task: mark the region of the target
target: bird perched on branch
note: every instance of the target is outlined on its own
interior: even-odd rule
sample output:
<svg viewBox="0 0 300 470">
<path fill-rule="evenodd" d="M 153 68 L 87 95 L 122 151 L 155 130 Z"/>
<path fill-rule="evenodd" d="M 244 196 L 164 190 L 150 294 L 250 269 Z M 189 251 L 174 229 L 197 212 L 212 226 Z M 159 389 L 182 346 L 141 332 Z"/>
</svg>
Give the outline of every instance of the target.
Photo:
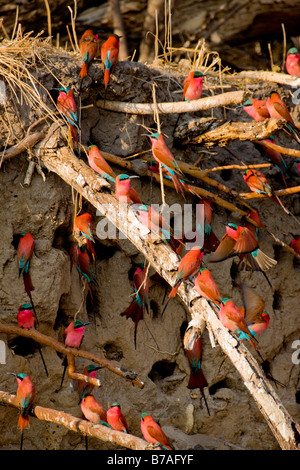
<svg viewBox="0 0 300 470">
<path fill-rule="evenodd" d="M 64 331 L 63 336 L 65 348 L 66 347 L 76 348 L 79 349 L 82 343 L 84 336 L 85 327 L 92 322 L 83 322 L 80 320 L 72 321 Z M 64 367 L 60 388 L 62 388 L 64 378 L 67 366 L 68 366 L 67 357 L 65 356 L 62 364 Z"/>
<path fill-rule="evenodd" d="M 185 101 L 196 100 L 200 98 L 202 93 L 203 83 L 203 78 L 206 75 L 199 71 L 191 71 L 187 78 L 186 77 L 183 83 L 184 88 L 183 91 L 183 100 Z"/>
<path fill-rule="evenodd" d="M 19 279 L 22 275 L 25 290 L 30 300 L 36 320 L 38 324 L 38 320 L 36 312 L 31 293 L 34 289 L 31 278 L 30 271 L 29 273 L 30 262 L 34 249 L 35 244 L 34 239 L 31 233 L 27 232 L 22 232 L 19 241 L 17 249 L 17 253 L 19 272 Z"/>
<path fill-rule="evenodd" d="M 170 299 L 176 295 L 179 288 L 182 282 L 188 279 L 197 274 L 198 270 L 199 271 L 204 253 L 203 248 L 198 246 L 193 246 L 184 256 L 180 261 L 174 286 L 173 287 L 169 295 L 169 297 L 161 314 L 161 318 L 162 317 Z"/>
<path fill-rule="evenodd" d="M 104 103 L 106 99 L 107 86 L 109 82 L 111 73 L 113 73 L 117 64 L 118 60 L 119 53 L 120 41 L 121 36 L 117 35 L 118 34 L 113 34 L 105 41 L 101 47 L 101 57 L 102 63 L 104 70 L 104 76 L 105 90 Z"/>
<path fill-rule="evenodd" d="M 116 177 L 115 184 L 115 195 L 117 199 L 121 202 L 129 204 L 143 204 L 137 192 L 131 185 L 131 179 L 137 178 L 139 177 L 135 175 L 129 176 L 125 174 L 121 174 Z"/>
<path fill-rule="evenodd" d="M 152 153 L 155 160 L 160 164 L 164 165 L 167 169 L 171 170 L 182 177 L 184 175 L 179 166 L 172 153 L 167 146 L 164 139 L 162 134 L 154 133 L 147 136 L 151 139 L 150 140 L 152 145 Z"/>
<path fill-rule="evenodd" d="M 286 121 L 285 129 L 289 134 L 289 135 L 295 139 L 299 145 L 300 143 L 300 132 L 295 123 L 286 105 L 280 97 L 278 93 L 273 90 L 270 94 L 268 99 L 266 103 L 267 108 L 269 112 L 270 116 L 276 119 L 282 119 Z"/>
<path fill-rule="evenodd" d="M 287 185 L 286 178 L 288 175 L 288 168 L 286 163 L 281 153 L 273 149 L 269 148 L 266 146 L 263 147 L 268 160 L 274 164 L 280 171 L 282 176 L 283 181 L 286 187 L 288 187 Z M 270 138 L 264 140 L 267 142 L 273 143 L 276 144 L 274 136 L 270 136 Z"/>
<path fill-rule="evenodd" d="M 129 433 L 127 422 L 126 418 L 125 417 L 122 413 L 119 403 L 115 402 L 111 406 L 107 411 L 107 421 L 110 426 L 114 429 L 122 432 Z"/>
<path fill-rule="evenodd" d="M 20 407 L 20 413 L 17 426 L 21 429 L 20 451 L 23 447 L 23 435 L 25 427 L 30 427 L 29 420 L 29 413 L 32 406 L 35 395 L 35 388 L 31 379 L 30 376 L 24 373 L 14 374 L 16 373 L 9 373 L 15 376 L 18 384 L 17 395 L 17 399 L 19 403 Z"/>
<path fill-rule="evenodd" d="M 243 178 L 246 184 L 247 184 L 251 191 L 258 193 L 264 194 L 268 196 L 275 202 L 281 206 L 284 211 L 288 214 L 291 213 L 284 206 L 278 197 L 274 192 L 271 187 L 266 178 L 260 171 L 253 169 L 248 169 L 243 172 Z"/>
<path fill-rule="evenodd" d="M 102 424 L 107 425 L 107 412 L 103 406 L 97 401 L 93 395 L 87 394 L 82 398 L 80 403 L 81 405 L 81 409 L 83 414 L 87 420 L 96 424 Z"/>
<path fill-rule="evenodd" d="M 88 162 L 91 168 L 98 173 L 104 178 L 108 180 L 109 181 L 115 182 L 116 177 L 112 169 L 102 155 L 99 149 L 96 145 L 91 145 L 89 148 L 88 158 Z"/>
<path fill-rule="evenodd" d="M 57 100 L 57 107 L 58 109 L 66 119 L 68 123 L 71 135 L 76 145 L 78 142 L 77 129 L 79 129 L 78 124 L 78 119 L 77 106 L 74 97 L 73 90 L 69 87 L 60 87 L 59 94 Z"/>
<path fill-rule="evenodd" d="M 36 318 L 32 310 L 32 305 L 28 304 L 22 304 L 19 308 L 19 309 L 17 317 L 18 325 L 20 328 L 31 329 L 36 329 Z M 46 365 L 40 346 L 38 344 L 38 350 L 40 354 L 44 367 L 47 377 L 48 375 L 48 371 Z"/>
<path fill-rule="evenodd" d="M 221 296 L 220 291 L 217 285 L 212 276 L 211 271 L 206 268 L 200 268 L 200 272 L 195 279 L 195 288 L 199 295 L 204 298 L 211 301 L 218 306 L 220 306 L 221 300 Z"/>
<path fill-rule="evenodd" d="M 286 64 L 285 63 L 287 72 L 291 75 L 300 77 L 300 55 L 298 49 L 295 47 L 290 48 L 287 53 Z"/>
<path fill-rule="evenodd" d="M 79 74 L 82 80 L 87 74 L 89 65 L 94 59 L 97 56 L 99 47 L 98 46 L 98 34 L 94 35 L 93 30 L 86 30 L 82 36 L 79 42 L 80 53 L 83 61 L 83 64 Z"/>
<path fill-rule="evenodd" d="M 91 394 L 94 388 L 94 385 L 88 382 L 79 380 L 78 383 L 79 403 L 88 395 L 92 395 Z M 89 377 L 96 378 L 96 375 L 98 371 L 103 367 L 101 366 L 97 366 L 93 364 L 90 364 L 84 368 L 82 372 L 82 374 L 87 376 Z"/>
<path fill-rule="evenodd" d="M 202 346 L 202 340 L 201 333 L 200 329 L 190 325 L 187 329 L 184 335 L 183 342 L 185 353 L 188 359 L 191 368 L 191 372 L 189 380 L 187 387 L 191 389 L 199 388 L 203 397 L 209 416 L 210 412 L 204 392 L 204 388 L 209 386 L 201 367 L 201 360 L 203 347 Z"/>
<path fill-rule="evenodd" d="M 149 413 L 142 413 L 141 422 L 141 430 L 144 437 L 147 442 L 160 445 L 164 450 L 174 450 L 174 449 L 170 442 L 168 438 L 160 426 L 153 418 Z"/>
<path fill-rule="evenodd" d="M 252 98 L 250 98 L 243 103 L 243 108 L 246 113 L 256 121 L 263 121 L 270 117 L 270 114 L 267 108 L 265 100 L 259 100 Z"/>
</svg>

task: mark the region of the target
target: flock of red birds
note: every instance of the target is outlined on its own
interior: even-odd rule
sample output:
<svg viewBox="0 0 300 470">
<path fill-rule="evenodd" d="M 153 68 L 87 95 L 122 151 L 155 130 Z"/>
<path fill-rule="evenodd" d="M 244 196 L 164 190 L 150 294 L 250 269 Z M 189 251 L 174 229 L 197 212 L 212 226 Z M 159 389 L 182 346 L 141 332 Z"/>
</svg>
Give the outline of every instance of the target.
<svg viewBox="0 0 300 470">
<path fill-rule="evenodd" d="M 181 258 L 175 282 L 161 315 L 184 281 L 193 279 L 196 291 L 216 307 L 221 323 L 242 341 L 247 339 L 258 352 L 256 335 L 269 327 L 270 316 L 264 311 L 265 303 L 254 291 L 244 284 L 239 285 L 243 299 L 243 308 L 236 306 L 233 301 L 221 295 L 219 288 L 208 268 L 203 266 L 203 255 L 208 254 L 208 262 L 216 263 L 235 256 L 239 257 L 239 264 L 261 272 L 268 281 L 265 272 L 277 263 L 259 249 L 258 232 L 264 228 L 257 211 L 249 214 L 258 223 L 257 228 L 250 224 L 243 226 L 227 223 L 224 237 L 219 241 L 213 232 L 211 225 L 212 209 L 210 199 L 200 198 L 196 209 L 202 207 L 204 218 L 195 228 L 204 236 L 204 246 L 194 246 Z M 150 205 L 145 204 L 131 185 L 132 176 L 122 174 L 117 176 L 104 158 L 96 144 L 89 147 L 88 162 L 92 169 L 115 185 L 115 196 L 119 201 L 131 205 L 141 223 L 165 242 L 179 255 L 186 240 L 183 234 L 179 237 L 161 215 Z M 72 265 L 75 265 L 82 279 L 87 281 L 91 292 L 91 285 L 97 283 L 93 267 L 96 257 L 92 214 L 85 213 L 75 218 L 74 225 L 75 240 L 70 251 Z M 92 393 L 94 386 L 89 383 L 78 381 L 80 409 L 87 420 L 105 425 L 122 432 L 129 433 L 127 422 L 119 404 L 115 403 L 107 410 L 96 400 Z M 18 325 L 23 328 L 35 328 L 38 321 L 31 293 L 34 288 L 31 281 L 29 266 L 34 247 L 34 239 L 29 232 L 21 234 L 17 252 L 18 256 L 19 276 L 23 277 L 25 290 L 30 300 L 30 304 L 22 304 L 18 314 Z M 148 165 L 154 172 L 162 168 L 164 177 L 172 180 L 177 193 L 193 192 L 171 151 L 167 147 L 162 134 L 154 133 L 149 135 L 154 161 Z M 253 119 L 261 121 L 271 117 L 284 120 L 286 131 L 300 144 L 299 131 L 279 93 L 272 92 L 266 101 L 251 99 L 244 102 L 244 109 Z M 209 411 L 203 390 L 208 385 L 201 368 L 202 340 L 198 328 L 189 325 L 184 336 L 184 347 L 191 369 L 188 388 L 199 388 Z M 143 317 L 145 310 L 149 311 L 149 287 L 147 266 L 137 266 L 133 278 L 135 298 L 123 314 L 135 322 L 135 346 L 137 325 Z M 15 374 L 18 384 L 17 396 L 20 406 L 19 426 L 21 430 L 21 449 L 24 428 L 29 426 L 29 414 L 35 395 L 34 386 L 28 374 Z M 77 144 L 79 127 L 77 109 L 72 90 L 68 88 L 61 88 L 56 105 L 67 121 L 73 138 Z M 101 58 L 104 70 L 105 96 L 110 77 L 117 64 L 120 37 L 114 34 L 101 46 Z M 80 50 L 83 64 L 79 74 L 81 81 L 88 74 L 89 66 L 99 53 L 98 36 L 88 29 L 80 39 Z M 141 432 L 148 442 L 159 445 L 163 449 L 173 449 L 166 435 L 150 414 L 143 413 L 141 419 Z M 251 191 L 265 193 L 287 212 L 263 174 L 257 170 L 247 169 L 242 176 Z M 194 70 L 183 82 L 183 101 L 195 100 L 201 97 L 204 75 Z M 85 327 L 90 323 L 74 320 L 64 331 L 64 343 L 66 347 L 80 348 L 83 339 Z M 300 57 L 296 48 L 291 48 L 287 54 L 286 69 L 289 74 L 300 76 Z M 286 186 L 286 166 L 281 154 L 266 149 L 266 156 L 280 169 Z M 100 367 L 89 365 L 83 370 L 84 374 L 95 378 Z M 300 236 L 293 235 L 292 246 L 300 255 Z M 66 370 L 67 363 L 65 358 L 63 364 Z M 43 359 L 47 376 L 48 372 Z"/>
</svg>

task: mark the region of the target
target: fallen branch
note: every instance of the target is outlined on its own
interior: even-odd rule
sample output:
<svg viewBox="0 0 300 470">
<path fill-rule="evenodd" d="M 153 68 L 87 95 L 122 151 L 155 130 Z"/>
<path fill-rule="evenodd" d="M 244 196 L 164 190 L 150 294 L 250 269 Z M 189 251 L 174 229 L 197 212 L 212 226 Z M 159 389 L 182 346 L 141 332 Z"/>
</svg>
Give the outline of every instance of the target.
<svg viewBox="0 0 300 470">
<path fill-rule="evenodd" d="M 240 78 L 253 80 L 257 83 L 260 81 L 268 81 L 297 88 L 300 88 L 300 78 L 287 74 L 280 73 L 268 71 L 243 71 L 231 76 L 234 78 Z M 229 78 L 230 80 L 230 75 Z"/>
<path fill-rule="evenodd" d="M 84 419 L 79 418 L 59 410 L 41 407 L 41 406 L 33 404 L 30 413 L 30 415 L 42 421 L 50 422 L 61 425 L 72 431 L 82 434 L 84 436 L 93 437 L 102 441 L 134 450 L 153 450 L 158 447 L 148 443 L 144 440 L 136 436 L 111 429 L 104 425 L 98 424 L 94 424 Z M 16 396 L 0 390 L 0 404 L 4 405 L 8 405 L 19 409 L 19 404 Z"/>
<path fill-rule="evenodd" d="M 164 114 L 194 112 L 202 110 L 206 110 L 218 107 L 227 106 L 235 104 L 239 104 L 243 102 L 247 93 L 243 91 L 235 91 L 198 99 L 199 100 L 162 103 L 157 103 L 157 108 L 158 112 Z M 135 103 L 129 102 L 129 103 L 117 101 L 98 100 L 95 106 L 108 110 L 123 113 L 149 115 L 153 115 L 155 111 L 155 107 L 153 103 Z"/>
<path fill-rule="evenodd" d="M 257 168 L 267 168 L 271 166 L 271 164 L 265 163 L 261 163 L 263 164 L 244 165 L 240 165 L 234 164 L 230 165 L 220 166 L 209 169 L 203 170 L 203 171 L 206 175 L 212 172 L 222 171 L 225 170 L 238 169 L 243 170 Z"/>
<path fill-rule="evenodd" d="M 279 190 L 275 190 L 274 193 L 275 194 L 280 197 L 292 194 L 296 194 L 296 193 L 300 192 L 300 186 L 294 186 L 296 187 L 291 187 Z M 267 194 L 258 193 L 254 192 L 250 192 L 248 193 L 240 193 L 240 197 L 244 199 L 253 199 L 269 197 Z"/>
<path fill-rule="evenodd" d="M 192 318 L 197 320 L 200 330 L 204 330 L 205 326 L 213 332 L 216 340 L 224 352 L 231 360 L 257 404 L 282 449 L 300 449 L 299 437 L 300 433 L 300 427 L 293 419 L 285 408 L 259 366 L 244 344 L 240 343 L 218 320 L 217 315 L 205 299 L 200 299 L 191 281 L 186 281 L 178 288 L 178 295 L 186 306 Z M 67 147 L 57 147 L 52 153 L 40 151 L 40 158 L 48 169 L 54 172 L 97 209 L 123 233 L 145 257 L 156 271 L 173 287 L 175 281 L 180 259 L 174 251 L 164 242 L 153 243 L 150 235 L 145 235 L 145 227 L 139 222 L 131 208 L 118 202 L 113 194 L 106 191 L 97 191 L 87 183 L 87 178 L 78 178 L 83 163 L 78 160 Z M 86 175 L 90 174 L 91 180 L 95 176 L 93 170 L 87 167 Z M 190 301 L 194 301 L 191 307 Z"/>
<path fill-rule="evenodd" d="M 268 148 L 279 152 L 282 154 L 290 156 L 296 158 L 300 158 L 300 151 L 295 149 L 292 149 L 280 146 L 272 142 L 264 140 L 260 141 L 256 141 L 255 143 Z"/>
<path fill-rule="evenodd" d="M 175 138 L 180 139 L 181 145 L 194 144 L 203 144 L 209 147 L 215 145 L 224 146 L 229 142 L 234 140 L 245 141 L 257 141 L 269 138 L 272 135 L 283 127 L 285 121 L 271 118 L 261 122 L 254 121 L 246 122 L 227 122 L 204 133 L 200 132 L 196 135 L 182 139 L 182 130 L 180 136 L 176 131 L 174 134 Z M 186 134 L 193 132 L 187 126 Z"/>
<path fill-rule="evenodd" d="M 36 133 L 28 135 L 20 142 L 17 144 L 4 151 L 0 156 L 6 159 L 14 157 L 31 148 L 38 142 L 42 140 L 45 136 L 45 133 L 41 132 L 36 132 Z"/>
<path fill-rule="evenodd" d="M 98 364 L 116 374 L 140 388 L 144 388 L 144 383 L 138 378 L 137 373 L 129 370 L 122 366 L 122 367 L 115 366 L 112 362 L 104 358 L 100 358 L 96 355 L 87 351 L 69 347 L 65 347 L 64 344 L 49 336 L 45 335 L 34 329 L 28 329 L 20 328 L 14 325 L 0 324 L 0 332 L 2 333 L 19 336 L 30 338 L 40 344 L 50 347 L 63 355 L 67 355 L 69 366 L 70 378 L 76 380 L 80 380 L 91 383 L 93 385 L 99 387 L 101 382 L 97 379 L 80 374 L 75 373 L 74 361 L 71 356 L 84 358 L 90 361 Z"/>
</svg>

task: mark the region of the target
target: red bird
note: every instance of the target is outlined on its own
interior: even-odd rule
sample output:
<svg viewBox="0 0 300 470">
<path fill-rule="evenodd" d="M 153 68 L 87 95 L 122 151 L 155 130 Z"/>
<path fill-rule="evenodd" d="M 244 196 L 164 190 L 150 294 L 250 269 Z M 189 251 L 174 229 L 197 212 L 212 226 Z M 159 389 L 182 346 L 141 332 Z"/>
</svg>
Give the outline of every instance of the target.
<svg viewBox="0 0 300 470">
<path fill-rule="evenodd" d="M 17 399 L 19 403 L 20 407 L 20 413 L 17 426 L 21 429 L 21 437 L 20 450 L 22 450 L 23 442 L 23 432 L 26 427 L 30 427 L 29 420 L 29 412 L 32 406 L 35 395 L 35 388 L 28 374 L 22 373 L 17 374 L 13 373 L 9 373 L 15 376 L 18 384 L 17 395 Z"/>
<path fill-rule="evenodd" d="M 145 266 L 143 270 L 138 266 L 133 276 L 134 289 L 136 297 L 125 311 L 120 314 L 122 316 L 126 316 L 126 318 L 131 318 L 135 324 L 134 339 L 134 344 L 136 349 L 136 340 L 137 328 L 139 321 L 144 318 L 145 308 L 148 312 L 149 308 L 149 300 L 148 296 L 149 288 L 149 280 L 147 276 L 147 266 Z"/>
<path fill-rule="evenodd" d="M 84 336 L 85 325 L 91 324 L 91 322 L 87 322 L 83 323 L 80 319 L 70 323 L 66 329 L 64 330 L 63 335 L 64 343 L 65 347 L 75 348 L 79 349 L 82 343 Z M 63 384 L 64 378 L 65 373 L 68 365 L 67 358 L 65 355 L 62 364 L 64 368 L 60 388 L 61 389 Z"/>
<path fill-rule="evenodd" d="M 19 278 L 22 274 L 25 290 L 31 302 L 32 307 L 36 318 L 38 323 L 38 321 L 31 293 L 34 289 L 31 278 L 29 270 L 30 262 L 34 249 L 35 242 L 33 237 L 31 233 L 27 232 L 20 233 L 21 234 L 17 249 L 17 254 L 19 270 Z"/>
<path fill-rule="evenodd" d="M 278 119 L 282 119 L 286 121 L 286 130 L 288 130 L 291 136 L 300 144 L 300 133 L 286 105 L 282 100 L 277 92 L 272 91 L 269 96 L 268 101 L 267 99 L 266 105 L 271 117 Z"/>
<path fill-rule="evenodd" d="M 202 341 L 200 329 L 193 326 L 189 326 L 186 331 L 183 339 L 184 349 L 190 365 L 191 371 L 189 381 L 187 387 L 191 389 L 199 388 L 204 399 L 207 410 L 210 416 L 210 413 L 204 392 L 204 388 L 209 386 L 208 384 L 201 367 L 202 347 Z"/>
<path fill-rule="evenodd" d="M 286 187 L 288 187 L 287 184 L 285 176 L 286 177 L 287 176 L 288 168 L 286 163 L 281 153 L 273 149 L 269 148 L 266 146 L 263 147 L 268 160 L 272 162 L 280 171 L 282 176 L 283 181 Z M 271 135 L 269 139 L 265 139 L 266 142 L 274 143 L 275 145 L 275 138 Z"/>
<path fill-rule="evenodd" d="M 297 235 L 290 233 L 293 238 L 290 244 L 290 245 L 295 251 L 297 253 L 300 255 L 300 235 Z"/>
<path fill-rule="evenodd" d="M 81 401 L 81 409 L 83 414 L 87 420 L 96 424 L 106 424 L 107 422 L 107 413 L 104 407 L 95 399 L 93 395 L 87 394 Z"/>
<path fill-rule="evenodd" d="M 288 50 L 286 61 L 286 67 L 287 73 L 291 75 L 300 77 L 300 57 L 298 49 L 294 47 Z"/>
<path fill-rule="evenodd" d="M 204 253 L 203 249 L 195 245 L 191 250 L 187 252 L 181 260 L 178 268 L 178 272 L 174 286 L 170 292 L 169 297 L 161 314 L 161 318 L 162 317 L 170 299 L 176 295 L 179 288 L 182 282 L 186 280 L 195 275 L 199 271 Z"/>
<path fill-rule="evenodd" d="M 101 48 L 101 58 L 104 71 L 105 95 L 104 100 L 105 102 L 107 88 L 110 78 L 111 73 L 113 73 L 117 64 L 119 54 L 120 38 L 117 34 L 113 34 L 104 42 Z"/>
<path fill-rule="evenodd" d="M 83 64 L 79 74 L 82 80 L 87 74 L 88 72 L 88 66 L 97 55 L 98 53 L 98 35 L 94 35 L 92 30 L 86 30 L 81 38 L 79 42 L 80 53 L 83 60 Z"/>
<path fill-rule="evenodd" d="M 289 215 L 289 211 L 284 207 L 282 203 L 278 197 L 273 191 L 265 176 L 259 171 L 254 169 L 247 169 L 243 174 L 243 178 L 246 183 L 252 192 L 265 194 L 271 198 L 275 202 L 280 205 L 285 212 Z"/>
<path fill-rule="evenodd" d="M 270 114 L 267 108 L 265 100 L 257 100 L 253 98 L 249 99 L 243 103 L 244 108 L 243 108 L 245 112 L 255 120 L 258 121 L 264 121 L 265 119 L 270 118 Z"/>
<path fill-rule="evenodd" d="M 116 177 L 111 167 L 110 166 L 101 154 L 99 149 L 96 145 L 92 145 L 89 147 L 88 162 L 91 168 L 102 176 L 102 177 L 114 182 L 115 182 Z"/>
<path fill-rule="evenodd" d="M 129 204 L 134 203 L 138 204 L 142 204 L 142 202 L 140 198 L 135 189 L 131 187 L 131 182 L 130 180 L 134 178 L 138 178 L 138 176 L 129 176 L 125 174 L 121 174 L 119 175 L 118 175 L 115 181 L 115 195 L 117 199 L 121 202 Z"/>
<path fill-rule="evenodd" d="M 77 135 L 76 128 L 78 128 L 78 121 L 77 106 L 75 102 L 74 97 L 73 91 L 70 87 L 64 88 L 63 86 L 60 90 L 57 100 L 57 108 L 63 115 L 66 119 L 68 123 L 71 134 L 73 139 L 76 144 L 78 143 L 78 139 Z"/>
<path fill-rule="evenodd" d="M 19 307 L 19 309 L 17 317 L 18 325 L 20 328 L 31 329 L 35 329 L 36 327 L 36 318 L 32 310 L 33 310 L 31 305 L 29 304 L 24 304 Z M 39 345 L 37 345 L 38 350 L 40 354 L 44 367 L 47 376 L 48 376 L 48 372 L 44 358 L 41 349 Z"/>
<path fill-rule="evenodd" d="M 167 146 L 165 142 L 162 134 L 156 133 L 154 133 L 148 136 L 150 139 L 152 146 L 152 154 L 155 161 L 163 165 L 168 169 L 182 176 L 184 176 L 177 163 L 172 153 Z"/>
<path fill-rule="evenodd" d="M 198 71 L 192 71 L 184 81 L 183 84 L 184 87 L 183 92 L 183 99 L 184 101 L 195 100 L 199 99 L 201 97 L 203 85 L 203 79 L 205 75 Z"/>
<path fill-rule="evenodd" d="M 110 426 L 115 430 L 127 433 L 129 433 L 127 422 L 126 418 L 124 416 L 121 411 L 121 409 L 119 404 L 115 402 L 112 405 L 107 411 L 107 421 Z"/>
<path fill-rule="evenodd" d="M 241 311 L 236 306 L 233 301 L 227 298 L 223 298 L 221 304 L 220 310 L 218 312 L 219 319 L 225 328 L 226 328 L 239 336 L 240 339 L 244 338 L 248 340 L 254 348 L 256 351 L 257 349 L 253 342 L 254 336 L 251 332 L 248 327 L 245 319 Z"/>
<path fill-rule="evenodd" d="M 210 300 L 219 306 L 221 302 L 221 295 L 218 287 L 212 276 L 210 271 L 206 268 L 201 268 L 200 271 L 195 280 L 195 288 L 199 295 L 203 297 L 208 300 Z"/>
<path fill-rule="evenodd" d="M 93 235 L 93 216 L 89 213 L 85 213 L 81 215 L 76 217 L 74 221 L 74 233 L 79 232 L 79 236 L 80 235 L 88 239 L 93 242 L 95 241 Z"/>
<path fill-rule="evenodd" d="M 141 430 L 144 437 L 147 442 L 160 445 L 163 449 L 170 450 L 174 450 L 169 440 L 157 422 L 153 418 L 150 414 L 146 413 L 142 413 L 141 422 Z"/>
<path fill-rule="evenodd" d="M 82 399 L 88 395 L 92 395 L 91 394 L 94 388 L 94 385 L 88 382 L 79 380 L 78 383 L 78 391 L 80 399 L 79 403 L 80 403 Z M 98 370 L 102 368 L 102 366 L 95 366 L 94 364 L 90 364 L 84 368 L 82 374 L 93 378 L 96 378 L 96 373 L 97 375 Z"/>
</svg>

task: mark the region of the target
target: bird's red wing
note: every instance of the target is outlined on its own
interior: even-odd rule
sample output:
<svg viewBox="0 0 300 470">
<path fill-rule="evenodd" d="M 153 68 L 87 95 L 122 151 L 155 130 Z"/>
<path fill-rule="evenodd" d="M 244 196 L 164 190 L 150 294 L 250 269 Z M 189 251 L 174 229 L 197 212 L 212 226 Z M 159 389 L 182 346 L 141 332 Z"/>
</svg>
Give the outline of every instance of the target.
<svg viewBox="0 0 300 470">
<path fill-rule="evenodd" d="M 262 317 L 261 316 L 264 310 L 265 304 L 264 300 L 259 296 L 257 295 L 255 291 L 244 284 L 241 285 L 242 298 L 245 310 L 245 315 L 246 323 L 249 324 L 257 322 L 257 319 L 261 321 Z"/>
<path fill-rule="evenodd" d="M 258 243 L 256 239 L 254 234 L 248 229 L 245 226 L 240 232 L 240 233 L 233 250 L 235 254 L 244 253 L 250 253 L 256 249 L 258 248 Z"/>
<path fill-rule="evenodd" d="M 231 255 L 235 246 L 236 242 L 231 237 L 226 234 L 225 234 L 221 240 L 220 243 L 215 251 L 210 254 L 209 257 L 208 261 L 211 262 L 216 262 L 224 260 L 229 256 Z"/>
<path fill-rule="evenodd" d="M 282 117 L 287 120 L 285 121 L 292 122 L 292 118 L 285 104 L 284 103 L 274 102 L 273 101 L 273 106 L 276 112 L 282 116 Z"/>
</svg>

